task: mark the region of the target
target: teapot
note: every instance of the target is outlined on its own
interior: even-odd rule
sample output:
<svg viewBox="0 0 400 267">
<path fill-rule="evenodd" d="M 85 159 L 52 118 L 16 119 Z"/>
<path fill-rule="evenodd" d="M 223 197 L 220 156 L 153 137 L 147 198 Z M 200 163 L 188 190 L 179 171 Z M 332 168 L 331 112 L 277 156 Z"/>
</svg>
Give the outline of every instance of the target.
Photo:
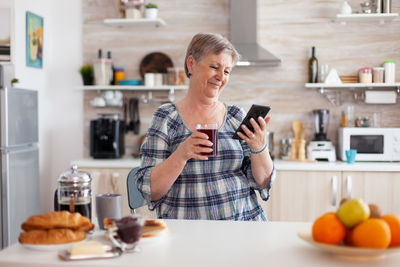
<svg viewBox="0 0 400 267">
<path fill-rule="evenodd" d="M 55 193 L 54 200 L 54 210 L 59 211 L 66 210 L 70 212 L 79 212 L 83 216 L 87 217 L 91 219 L 92 194 L 91 187 L 91 181 L 92 179 L 88 173 L 81 171 L 77 171 L 77 165 L 72 165 L 70 170 L 65 172 L 61 173 L 57 181 L 58 183 L 58 187 Z"/>
</svg>

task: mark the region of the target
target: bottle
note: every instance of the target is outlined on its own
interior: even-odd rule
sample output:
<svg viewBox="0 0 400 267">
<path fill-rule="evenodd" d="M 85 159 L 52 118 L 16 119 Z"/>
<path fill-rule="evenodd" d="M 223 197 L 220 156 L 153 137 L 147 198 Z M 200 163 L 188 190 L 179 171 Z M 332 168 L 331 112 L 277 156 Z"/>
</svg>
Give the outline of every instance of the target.
<svg viewBox="0 0 400 267">
<path fill-rule="evenodd" d="M 315 48 L 313 45 L 312 50 L 312 55 L 310 59 L 309 58 L 308 67 L 309 77 L 308 82 L 311 83 L 317 83 L 318 81 L 318 61 L 316 57 L 315 56 Z"/>
<path fill-rule="evenodd" d="M 98 52 L 98 60 L 101 60 L 102 58 L 102 49 L 99 49 Z"/>
<path fill-rule="evenodd" d="M 114 66 L 112 60 L 111 51 L 108 51 L 107 53 L 107 57 L 111 63 L 110 83 L 108 84 L 113 85 L 115 84 L 114 71 Z"/>
<path fill-rule="evenodd" d="M 346 127 L 346 121 L 347 123 L 346 115 L 345 111 L 342 111 L 341 116 L 342 122 L 341 120 L 341 125 L 342 127 Z"/>
</svg>

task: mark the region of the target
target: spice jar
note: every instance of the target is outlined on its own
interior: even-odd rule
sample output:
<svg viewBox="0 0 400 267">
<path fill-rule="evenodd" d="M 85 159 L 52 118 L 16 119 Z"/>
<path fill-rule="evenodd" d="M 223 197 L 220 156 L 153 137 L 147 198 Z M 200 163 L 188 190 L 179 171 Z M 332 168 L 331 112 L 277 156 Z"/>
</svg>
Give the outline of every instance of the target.
<svg viewBox="0 0 400 267">
<path fill-rule="evenodd" d="M 372 68 L 363 68 L 359 70 L 359 82 L 362 83 L 372 83 Z"/>
</svg>

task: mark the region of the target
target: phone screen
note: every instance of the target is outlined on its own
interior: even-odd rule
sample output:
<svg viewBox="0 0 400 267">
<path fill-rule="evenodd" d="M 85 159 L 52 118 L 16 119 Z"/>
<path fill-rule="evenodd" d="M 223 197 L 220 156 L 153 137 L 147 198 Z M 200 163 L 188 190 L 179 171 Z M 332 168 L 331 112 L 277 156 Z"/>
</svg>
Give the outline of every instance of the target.
<svg viewBox="0 0 400 267">
<path fill-rule="evenodd" d="M 240 125 L 236 130 L 233 136 L 233 139 L 237 139 L 239 140 L 241 139 L 238 135 L 237 133 L 240 132 L 244 134 L 245 136 L 245 134 L 241 127 L 243 124 L 247 126 L 248 127 L 250 131 L 254 132 L 254 130 L 250 122 L 251 117 L 257 121 L 257 119 L 260 115 L 264 119 L 268 113 L 271 110 L 270 106 L 266 106 L 253 104 Z"/>
</svg>

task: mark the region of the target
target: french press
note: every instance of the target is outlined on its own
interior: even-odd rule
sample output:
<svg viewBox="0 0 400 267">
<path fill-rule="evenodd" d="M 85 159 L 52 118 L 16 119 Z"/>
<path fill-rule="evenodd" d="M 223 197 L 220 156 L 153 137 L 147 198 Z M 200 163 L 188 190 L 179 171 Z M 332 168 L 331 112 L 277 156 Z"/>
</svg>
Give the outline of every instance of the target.
<svg viewBox="0 0 400 267">
<path fill-rule="evenodd" d="M 91 197 L 92 194 L 91 189 L 91 181 L 92 179 L 88 173 L 81 171 L 77 171 L 77 165 L 72 165 L 70 170 L 62 173 L 61 174 L 58 179 L 58 187 L 56 191 L 55 198 L 55 209 L 60 211 L 65 210 L 72 212 L 79 212 L 83 216 L 85 216 L 91 219 L 91 206 L 92 202 Z"/>
</svg>

